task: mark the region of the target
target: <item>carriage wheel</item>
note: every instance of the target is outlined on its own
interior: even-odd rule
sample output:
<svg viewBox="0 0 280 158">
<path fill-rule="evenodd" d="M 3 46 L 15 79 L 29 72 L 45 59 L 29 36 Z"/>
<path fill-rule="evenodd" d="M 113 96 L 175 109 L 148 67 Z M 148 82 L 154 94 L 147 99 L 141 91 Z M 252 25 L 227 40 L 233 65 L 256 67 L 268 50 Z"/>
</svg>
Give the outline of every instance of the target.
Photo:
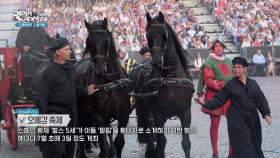
<svg viewBox="0 0 280 158">
<path fill-rule="evenodd" d="M 5 122 L 8 123 L 8 127 L 6 129 L 7 136 L 10 146 L 12 150 L 16 150 L 17 148 L 18 143 L 17 136 L 18 135 L 17 130 L 17 121 L 14 113 L 13 113 L 9 103 L 5 106 L 5 115 L 4 113 L 5 117 Z"/>
</svg>

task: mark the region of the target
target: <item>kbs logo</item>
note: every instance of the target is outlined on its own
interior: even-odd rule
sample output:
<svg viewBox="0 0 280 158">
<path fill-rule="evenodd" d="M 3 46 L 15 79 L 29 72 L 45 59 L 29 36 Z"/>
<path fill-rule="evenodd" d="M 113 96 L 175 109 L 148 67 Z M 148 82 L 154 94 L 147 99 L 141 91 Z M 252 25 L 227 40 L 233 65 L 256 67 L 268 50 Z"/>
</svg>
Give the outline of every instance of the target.
<svg viewBox="0 0 280 158">
<path fill-rule="evenodd" d="M 13 12 L 13 15 L 14 19 L 16 22 L 15 26 L 18 27 L 44 27 L 44 28 L 48 26 L 47 19 L 48 21 L 48 17 L 46 16 L 42 16 L 35 13 L 31 11 L 25 10 L 17 10 Z"/>
</svg>

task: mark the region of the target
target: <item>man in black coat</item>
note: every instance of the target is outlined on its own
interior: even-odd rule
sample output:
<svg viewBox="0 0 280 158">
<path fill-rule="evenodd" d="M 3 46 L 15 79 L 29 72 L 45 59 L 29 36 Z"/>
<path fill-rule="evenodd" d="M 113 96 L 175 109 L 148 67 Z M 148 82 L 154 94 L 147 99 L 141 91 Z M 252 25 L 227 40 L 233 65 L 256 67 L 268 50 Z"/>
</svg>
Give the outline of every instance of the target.
<svg viewBox="0 0 280 158">
<path fill-rule="evenodd" d="M 142 57 L 142 61 L 138 64 L 136 66 L 132 72 L 131 71 L 130 77 L 133 81 L 133 85 L 136 93 L 144 93 L 143 91 L 145 87 L 145 84 L 149 81 L 151 74 L 153 68 L 151 64 L 152 56 L 150 49 L 147 47 L 142 47 L 139 52 Z M 150 122 L 148 119 L 152 117 L 150 112 L 146 108 L 142 98 L 138 96 L 135 100 L 135 104 L 137 119 L 137 124 L 138 128 L 143 128 L 144 132 L 148 127 Z M 143 145 L 148 142 L 148 134 L 144 134 L 139 133 L 138 136 L 137 141 L 138 139 L 139 143 Z"/>
<path fill-rule="evenodd" d="M 39 104 L 39 110 L 41 114 L 69 114 L 71 119 L 70 124 L 69 122 L 68 127 L 76 127 L 77 123 L 76 95 L 93 95 L 97 90 L 94 85 L 90 85 L 86 88 L 82 88 L 75 85 L 74 78 L 74 69 L 71 62 L 69 62 L 70 57 L 71 53 L 70 45 L 65 37 L 64 39 L 58 35 L 53 39 L 49 48 L 50 52 L 54 52 L 54 60 L 48 64 L 47 68 L 43 72 L 41 77 L 40 77 L 38 90 Z M 40 149 L 43 153 L 43 158 L 73 158 L 74 150 L 75 146 L 74 142 L 39 142 Z"/>
<path fill-rule="evenodd" d="M 267 100 L 259 86 L 256 81 L 246 76 L 248 64 L 245 58 L 237 57 L 233 59 L 233 73 L 236 77 L 228 81 L 223 88 L 223 89 L 216 93 L 214 97 L 210 100 L 206 102 L 201 98 L 196 98 L 196 101 L 204 107 L 211 110 L 215 109 L 223 105 L 229 99 L 231 99 L 231 104 L 228 109 L 227 114 L 227 119 L 229 138 L 231 146 L 233 151 L 232 158 L 264 158 L 263 152 L 261 148 L 262 140 L 262 134 L 261 125 L 258 112 L 259 111 L 269 126 L 272 122 L 270 114 L 270 109 Z"/>
</svg>

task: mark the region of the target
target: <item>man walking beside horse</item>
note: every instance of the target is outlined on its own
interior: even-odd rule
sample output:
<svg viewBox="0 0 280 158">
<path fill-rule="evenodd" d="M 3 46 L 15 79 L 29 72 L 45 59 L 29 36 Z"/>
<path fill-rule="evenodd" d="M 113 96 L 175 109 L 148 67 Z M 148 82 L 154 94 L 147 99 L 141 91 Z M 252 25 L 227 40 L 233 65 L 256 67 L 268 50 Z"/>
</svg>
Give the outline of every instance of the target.
<svg viewBox="0 0 280 158">
<path fill-rule="evenodd" d="M 98 89 L 94 85 L 90 85 L 86 88 L 83 88 L 75 86 L 74 77 L 74 68 L 69 60 L 71 53 L 70 45 L 66 38 L 60 37 L 58 34 L 52 41 L 49 48 L 50 52 L 52 52 L 54 56 L 54 60 L 48 64 L 46 68 L 40 77 L 38 88 L 39 102 L 40 102 L 39 109 L 41 114 L 69 114 L 71 119 L 70 124 L 69 122 L 68 127 L 73 127 L 77 125 L 76 95 L 91 95 L 95 93 Z M 75 146 L 74 142 L 39 142 L 40 149 L 43 153 L 43 158 L 73 158 L 74 150 Z"/>
</svg>

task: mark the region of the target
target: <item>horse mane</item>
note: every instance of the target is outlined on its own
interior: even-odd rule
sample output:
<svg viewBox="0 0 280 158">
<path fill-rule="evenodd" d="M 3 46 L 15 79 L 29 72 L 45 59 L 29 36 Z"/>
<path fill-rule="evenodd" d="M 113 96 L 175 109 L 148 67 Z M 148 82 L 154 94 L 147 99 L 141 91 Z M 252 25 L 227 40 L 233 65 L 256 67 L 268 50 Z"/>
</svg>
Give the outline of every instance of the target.
<svg viewBox="0 0 280 158">
<path fill-rule="evenodd" d="M 118 59 L 117 51 L 115 46 L 115 42 L 113 36 L 113 31 L 111 32 L 107 29 L 109 36 L 110 41 L 110 45 L 109 46 L 111 51 L 109 56 L 113 58 L 111 59 Z"/>
<path fill-rule="evenodd" d="M 189 56 L 188 52 L 184 49 L 179 41 L 179 40 L 176 34 L 170 25 L 166 22 L 165 21 L 165 26 L 166 24 L 167 28 L 171 33 L 175 46 L 177 53 L 181 62 L 183 67 L 186 65 L 188 65 L 188 60 L 184 57 L 184 53 L 185 54 Z"/>
<path fill-rule="evenodd" d="M 89 35 L 86 39 L 86 45 L 85 49 L 82 54 L 82 58 L 84 58 L 87 53 L 88 55 L 89 51 L 89 44 L 90 46 L 89 41 Z M 91 55 L 92 54 L 90 54 L 90 55 Z"/>
</svg>

